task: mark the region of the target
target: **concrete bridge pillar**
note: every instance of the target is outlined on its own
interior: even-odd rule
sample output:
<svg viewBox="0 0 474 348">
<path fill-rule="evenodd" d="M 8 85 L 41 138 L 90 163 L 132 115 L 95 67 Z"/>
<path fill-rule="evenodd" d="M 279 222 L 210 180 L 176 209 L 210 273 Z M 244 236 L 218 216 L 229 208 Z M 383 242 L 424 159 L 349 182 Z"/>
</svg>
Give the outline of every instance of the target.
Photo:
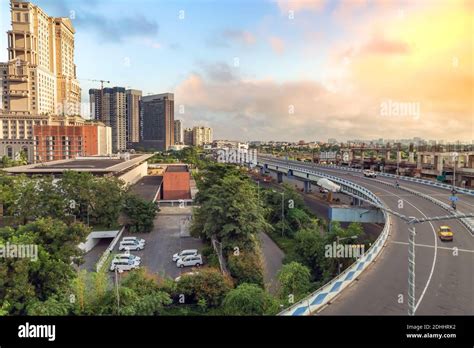
<svg viewBox="0 0 474 348">
<path fill-rule="evenodd" d="M 396 155 L 397 159 L 397 163 L 401 163 L 402 159 L 402 155 L 401 151 L 397 151 Z"/>
<path fill-rule="evenodd" d="M 469 168 L 474 168 L 474 154 L 470 154 L 468 155 L 467 156 L 466 162 L 468 167 Z"/>
<path fill-rule="evenodd" d="M 304 193 L 309 193 L 311 188 L 311 184 L 310 181 L 304 181 Z"/>
<path fill-rule="evenodd" d="M 440 175 L 442 174 L 443 166 L 443 156 L 440 154 L 438 154 L 433 157 L 434 161 L 434 167 L 437 172 L 438 170 L 438 175 Z"/>
<path fill-rule="evenodd" d="M 424 155 L 420 153 L 418 153 L 417 158 L 417 169 L 422 169 L 422 165 L 424 160 Z"/>
<path fill-rule="evenodd" d="M 360 199 L 353 197 L 352 204 L 353 202 L 353 206 L 360 206 L 362 205 L 362 201 Z"/>
<path fill-rule="evenodd" d="M 277 172 L 277 181 L 278 183 L 282 183 L 283 181 L 283 173 L 279 172 Z"/>
</svg>

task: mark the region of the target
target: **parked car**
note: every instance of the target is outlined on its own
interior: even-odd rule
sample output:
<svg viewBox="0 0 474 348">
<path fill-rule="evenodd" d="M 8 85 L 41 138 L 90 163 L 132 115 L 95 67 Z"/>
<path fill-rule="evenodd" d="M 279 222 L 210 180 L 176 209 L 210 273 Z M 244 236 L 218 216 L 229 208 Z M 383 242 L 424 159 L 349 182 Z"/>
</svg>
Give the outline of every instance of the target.
<svg viewBox="0 0 474 348">
<path fill-rule="evenodd" d="M 196 249 L 189 249 L 187 250 L 183 250 L 178 253 L 173 254 L 172 258 L 173 262 L 175 262 L 184 257 L 189 256 L 194 256 L 198 255 L 198 250 Z"/>
<path fill-rule="evenodd" d="M 373 170 L 364 170 L 363 173 L 364 177 L 367 177 L 376 178 L 377 175 L 376 174 Z"/>
<path fill-rule="evenodd" d="M 115 255 L 112 261 L 112 262 L 116 262 L 124 260 L 128 261 L 129 260 L 135 260 L 139 262 L 141 262 L 141 258 L 138 256 L 127 253 L 122 253 L 124 254 L 119 254 Z"/>
<path fill-rule="evenodd" d="M 144 239 L 140 239 L 134 236 L 130 236 L 128 237 L 124 237 L 123 236 L 122 241 L 131 241 L 129 240 L 138 241 L 140 243 L 145 244 L 145 240 Z"/>
<path fill-rule="evenodd" d="M 440 226 L 438 231 L 438 235 L 441 241 L 453 241 L 454 234 L 452 230 L 449 226 Z"/>
<path fill-rule="evenodd" d="M 197 255 L 191 256 L 187 256 L 183 258 L 177 260 L 176 264 L 178 268 L 179 267 L 182 268 L 186 266 L 191 266 L 191 267 L 195 266 L 198 267 L 202 265 L 203 264 L 202 260 L 202 256 L 199 254 Z"/>
<path fill-rule="evenodd" d="M 119 247 L 119 249 L 120 251 L 125 250 L 143 250 L 144 248 L 144 243 L 141 243 L 135 240 L 127 240 L 125 241 L 121 241 Z"/>
<path fill-rule="evenodd" d="M 140 261 L 132 260 L 119 260 L 116 262 L 112 262 L 110 267 L 110 271 L 115 271 L 116 269 L 120 272 L 127 271 L 139 268 L 140 263 L 138 262 Z"/>
</svg>

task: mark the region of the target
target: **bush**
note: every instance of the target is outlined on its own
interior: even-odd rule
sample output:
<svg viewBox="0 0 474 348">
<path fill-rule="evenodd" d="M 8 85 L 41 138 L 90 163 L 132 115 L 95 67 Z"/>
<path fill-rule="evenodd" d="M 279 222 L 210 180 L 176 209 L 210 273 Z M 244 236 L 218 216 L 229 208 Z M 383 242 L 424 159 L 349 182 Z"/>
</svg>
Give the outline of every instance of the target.
<svg viewBox="0 0 474 348">
<path fill-rule="evenodd" d="M 226 315 L 275 315 L 278 311 L 279 305 L 277 300 L 258 286 L 254 284 L 243 283 L 236 288 L 230 291 L 225 298 L 223 304 L 223 310 Z"/>
<path fill-rule="evenodd" d="M 177 284 L 177 288 L 176 290 L 178 294 L 184 294 L 185 296 L 186 303 L 197 303 L 202 305 L 204 303 L 210 307 L 220 306 L 225 296 L 232 288 L 232 282 L 229 278 L 222 275 L 219 270 L 211 268 L 200 269 L 200 270 L 193 274 L 183 274 Z"/>
<path fill-rule="evenodd" d="M 263 268 L 263 264 L 259 254 L 248 252 L 241 252 L 237 255 L 231 253 L 228 258 L 228 265 L 229 271 L 231 275 L 237 282 L 237 284 L 248 283 L 255 284 L 263 288 L 264 286 Z"/>
</svg>

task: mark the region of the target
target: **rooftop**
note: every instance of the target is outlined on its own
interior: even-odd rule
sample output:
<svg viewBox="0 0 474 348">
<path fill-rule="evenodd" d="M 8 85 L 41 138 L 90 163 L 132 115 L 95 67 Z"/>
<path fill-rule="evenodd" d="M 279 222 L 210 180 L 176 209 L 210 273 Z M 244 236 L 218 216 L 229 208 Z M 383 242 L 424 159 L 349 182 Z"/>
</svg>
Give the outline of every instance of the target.
<svg viewBox="0 0 474 348">
<path fill-rule="evenodd" d="M 21 173 L 30 174 L 48 174 L 61 173 L 65 171 L 70 170 L 100 174 L 111 173 L 117 173 L 128 170 L 132 167 L 145 161 L 154 155 L 150 154 L 145 155 L 135 154 L 131 154 L 129 160 L 115 156 L 94 156 L 65 160 L 61 160 L 13 167 L 4 169 L 7 173 L 17 174 Z"/>
<path fill-rule="evenodd" d="M 166 170 L 166 172 L 188 172 L 188 167 L 185 165 L 169 165 Z"/>
</svg>

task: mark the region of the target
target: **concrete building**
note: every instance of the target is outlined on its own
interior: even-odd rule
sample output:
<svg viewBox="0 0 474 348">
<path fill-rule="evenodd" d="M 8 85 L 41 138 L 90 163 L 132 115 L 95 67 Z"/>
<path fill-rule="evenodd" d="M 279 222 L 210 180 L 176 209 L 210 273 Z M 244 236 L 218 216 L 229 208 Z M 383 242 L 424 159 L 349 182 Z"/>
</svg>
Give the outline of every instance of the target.
<svg viewBox="0 0 474 348">
<path fill-rule="evenodd" d="M 142 96 L 142 91 L 138 90 L 130 89 L 126 91 L 126 142 L 139 142 L 140 132 L 140 103 Z"/>
<path fill-rule="evenodd" d="M 82 125 L 40 125 L 34 126 L 34 137 L 35 141 L 34 152 L 35 163 L 59 160 L 72 159 L 77 157 L 101 155 L 111 154 L 111 141 L 112 139 L 110 127 L 106 127 L 103 123 L 93 122 L 95 123 L 86 123 Z"/>
<path fill-rule="evenodd" d="M 174 95 L 171 93 L 164 93 L 155 95 L 143 96 L 140 105 L 140 117 L 141 123 L 140 142 L 133 145 L 134 146 L 141 146 L 148 149 L 152 148 L 157 150 L 164 151 L 168 150 L 169 147 L 175 143 L 174 138 Z"/>
<path fill-rule="evenodd" d="M 190 128 L 185 128 L 183 132 L 183 141 L 185 145 L 193 146 L 193 130 Z"/>
<path fill-rule="evenodd" d="M 0 114 L 0 157 L 7 156 L 13 160 L 22 150 L 26 155 L 29 162 L 33 164 L 35 160 L 34 151 L 34 127 L 51 125 L 52 126 L 74 126 L 83 125 L 86 121 L 82 118 L 78 116 L 57 116 L 35 115 L 22 115 Z"/>
<path fill-rule="evenodd" d="M 163 178 L 163 200 L 180 200 L 191 199 L 190 182 L 191 177 L 187 165 L 169 165 L 166 169 Z"/>
<path fill-rule="evenodd" d="M 127 97 L 125 88 L 121 87 L 112 87 L 114 88 L 94 89 L 89 90 L 91 113 L 94 119 L 102 122 L 107 126 L 111 127 L 112 131 L 112 150 L 114 153 L 125 150 L 127 146 Z"/>
<path fill-rule="evenodd" d="M 181 120 L 175 120 L 174 123 L 174 138 L 175 142 L 174 143 L 178 145 L 184 143 L 184 134 Z"/>
<path fill-rule="evenodd" d="M 206 127 L 194 127 L 193 130 L 193 145 L 196 146 L 201 146 L 205 144 L 209 144 L 212 143 L 213 139 L 213 135 L 212 128 Z"/>
<path fill-rule="evenodd" d="M 66 18 L 54 18 L 49 16 L 38 7 L 31 3 L 18 0 L 10 0 L 12 30 L 7 31 L 8 41 L 8 62 L 0 63 L 0 76 L 2 80 L 3 93 L 2 104 L 3 112 L 14 115 L 40 115 L 57 114 L 80 115 L 81 90 L 76 75 L 76 67 L 74 63 L 74 39 L 75 31 L 70 20 Z"/>
</svg>

